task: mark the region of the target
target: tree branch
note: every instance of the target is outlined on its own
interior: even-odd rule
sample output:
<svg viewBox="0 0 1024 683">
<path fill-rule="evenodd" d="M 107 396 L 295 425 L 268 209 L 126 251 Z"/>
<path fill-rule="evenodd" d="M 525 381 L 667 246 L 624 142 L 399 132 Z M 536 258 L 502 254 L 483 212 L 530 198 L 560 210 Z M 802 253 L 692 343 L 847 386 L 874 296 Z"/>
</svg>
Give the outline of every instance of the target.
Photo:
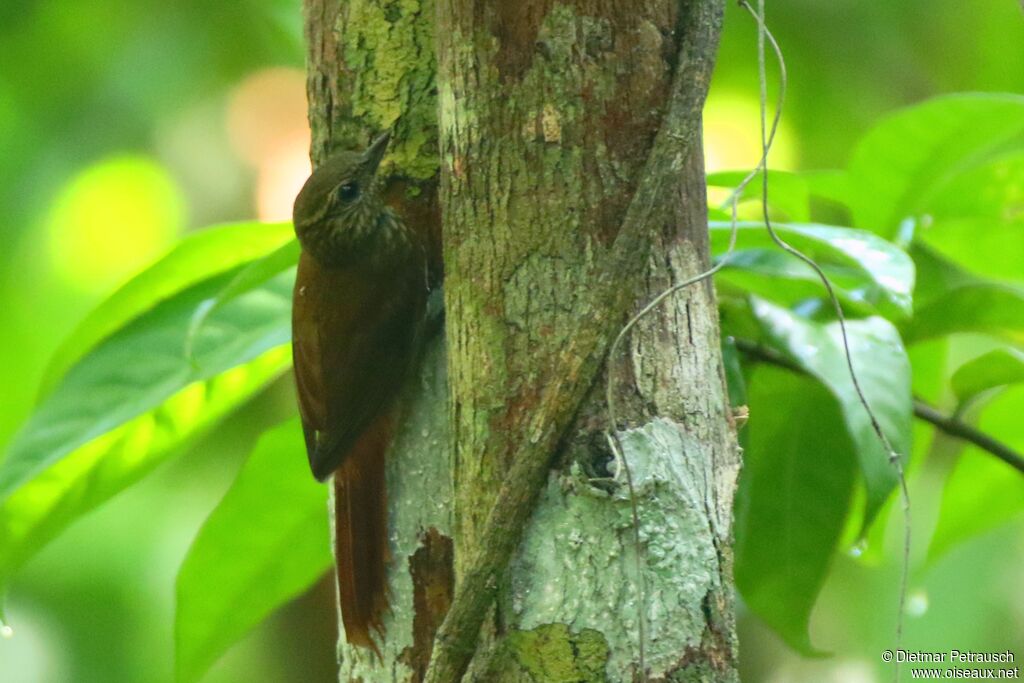
<svg viewBox="0 0 1024 683">
<path fill-rule="evenodd" d="M 712 71 L 721 23 L 722 0 L 698 0 L 681 4 L 685 15 L 681 31 L 679 60 L 670 95 L 670 105 L 615 242 L 607 254 L 593 290 L 595 316 L 557 354 L 560 381 L 545 386 L 524 434 L 519 435 L 518 451 L 488 515 L 476 550 L 458 583 L 453 603 L 437 636 L 431 664 L 426 677 L 427 683 L 451 683 L 460 680 L 474 655 L 481 625 L 494 599 L 499 580 L 520 541 L 561 440 L 600 369 L 611 342 L 636 294 L 631 285 L 638 282 L 649 251 L 652 219 L 670 205 L 670 190 L 678 180 L 685 159 L 700 135 L 701 113 Z M 508 436 L 498 435 L 488 441 L 487 448 L 504 448 L 499 440 Z"/>
<path fill-rule="evenodd" d="M 914 413 L 916 417 L 930 423 L 948 435 L 964 440 L 973 444 L 996 457 L 1024 474 L 1024 456 L 1003 443 L 952 416 L 945 415 L 935 408 L 920 399 L 914 398 Z"/>
<path fill-rule="evenodd" d="M 945 414 L 921 399 L 915 397 L 913 401 L 913 410 L 915 417 L 933 425 L 945 434 L 971 443 L 1006 463 L 1024 474 L 1024 456 L 1005 444 L 972 426 L 963 422 L 956 417 Z M 794 362 L 777 351 L 746 339 L 734 339 L 735 344 L 738 349 L 751 358 L 784 368 L 800 374 L 806 374 L 806 371 Z"/>
</svg>

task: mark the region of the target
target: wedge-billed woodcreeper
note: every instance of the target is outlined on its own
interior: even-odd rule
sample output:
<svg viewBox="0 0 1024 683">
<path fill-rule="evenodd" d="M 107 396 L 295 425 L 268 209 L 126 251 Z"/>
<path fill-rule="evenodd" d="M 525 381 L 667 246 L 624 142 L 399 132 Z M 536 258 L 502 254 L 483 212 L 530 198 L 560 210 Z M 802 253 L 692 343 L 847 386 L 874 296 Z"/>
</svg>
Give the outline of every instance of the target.
<svg viewBox="0 0 1024 683">
<path fill-rule="evenodd" d="M 419 238 L 384 201 L 384 184 L 377 171 L 390 139 L 385 133 L 362 152 L 340 152 L 329 158 L 312 173 L 295 199 L 293 219 L 301 249 L 293 300 L 293 357 L 299 406 L 311 471 L 321 481 L 334 473 L 335 501 L 335 550 L 338 588 L 344 630 L 349 643 L 378 650 L 371 631 L 383 636 L 383 613 L 387 609 L 386 574 L 388 536 L 384 456 L 391 439 L 393 406 L 414 360 L 426 297 L 424 250 Z"/>
</svg>

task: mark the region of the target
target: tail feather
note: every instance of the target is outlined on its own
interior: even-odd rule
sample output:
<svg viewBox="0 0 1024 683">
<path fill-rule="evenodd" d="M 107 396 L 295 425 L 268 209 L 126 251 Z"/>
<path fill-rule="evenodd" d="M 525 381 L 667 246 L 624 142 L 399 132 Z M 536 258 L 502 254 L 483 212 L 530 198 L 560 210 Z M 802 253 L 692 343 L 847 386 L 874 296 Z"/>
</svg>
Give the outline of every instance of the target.
<svg viewBox="0 0 1024 683">
<path fill-rule="evenodd" d="M 387 508 L 385 478 L 385 452 L 390 440 L 389 421 L 383 417 L 377 419 L 364 433 L 346 456 L 334 476 L 335 498 L 335 553 L 338 591 L 342 620 L 347 641 L 351 644 L 370 648 L 381 656 L 372 632 L 384 636 L 383 616 L 388 608 L 386 572 L 388 553 Z"/>
</svg>

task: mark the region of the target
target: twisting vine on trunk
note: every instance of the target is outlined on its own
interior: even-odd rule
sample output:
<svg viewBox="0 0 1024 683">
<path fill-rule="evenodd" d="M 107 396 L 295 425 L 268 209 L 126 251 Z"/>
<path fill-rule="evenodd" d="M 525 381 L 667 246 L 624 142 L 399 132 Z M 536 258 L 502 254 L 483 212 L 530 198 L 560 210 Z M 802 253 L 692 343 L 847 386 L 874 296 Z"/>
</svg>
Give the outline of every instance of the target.
<svg viewBox="0 0 1024 683">
<path fill-rule="evenodd" d="M 758 61 L 761 145 L 762 151 L 759 163 L 739 184 L 730 196 L 731 216 L 730 236 L 726 253 L 710 269 L 666 289 L 652 300 L 623 326 L 610 347 L 609 357 L 614 358 L 621 344 L 638 322 L 656 309 L 674 294 L 694 284 L 705 281 L 727 265 L 734 251 L 737 237 L 737 205 L 742 192 L 758 174 L 762 175 L 761 209 L 767 233 L 779 248 L 808 265 L 823 284 L 839 324 L 847 368 L 859 402 L 868 415 L 873 431 L 896 471 L 904 515 L 904 538 L 896 633 L 896 648 L 901 647 L 912 538 L 910 498 L 901 457 L 893 448 L 863 390 L 853 363 L 845 317 L 841 304 L 826 273 L 814 260 L 785 241 L 772 226 L 768 206 L 769 199 L 767 161 L 779 124 L 788 81 L 783 52 L 765 22 L 765 0 L 759 0 L 756 11 L 746 0 L 739 0 L 739 4 L 754 17 L 758 28 Z M 632 517 L 639 595 L 638 606 L 638 644 L 641 675 L 646 675 L 645 660 L 645 634 L 646 614 L 644 606 L 645 586 L 638 509 L 631 471 L 618 438 L 618 421 L 614 398 L 613 377 L 609 372 L 606 387 L 606 399 L 608 414 L 607 441 L 615 458 L 618 472 L 623 472 L 629 495 Z M 765 42 L 770 43 L 779 65 L 779 94 L 770 129 L 767 116 L 767 77 Z M 896 662 L 894 669 L 895 680 L 899 680 L 899 666 Z"/>
</svg>

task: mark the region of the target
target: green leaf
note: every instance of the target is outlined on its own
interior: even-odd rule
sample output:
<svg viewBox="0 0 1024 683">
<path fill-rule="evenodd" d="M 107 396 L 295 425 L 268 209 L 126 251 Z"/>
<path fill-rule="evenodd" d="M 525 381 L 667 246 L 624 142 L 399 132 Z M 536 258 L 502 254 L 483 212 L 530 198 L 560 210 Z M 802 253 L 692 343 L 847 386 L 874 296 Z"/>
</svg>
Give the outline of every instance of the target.
<svg viewBox="0 0 1024 683">
<path fill-rule="evenodd" d="M 754 314 L 761 323 L 768 343 L 829 388 L 841 406 L 847 428 L 855 446 L 866 488 L 865 527 L 869 526 L 898 481 L 897 473 L 873 428 L 868 414 L 859 400 L 849 373 L 838 321 L 825 324 L 810 321 L 793 312 L 755 298 L 752 303 Z M 898 454 L 906 460 L 911 444 L 912 408 L 910 367 L 906 352 L 895 328 L 881 317 L 846 322 L 852 362 L 861 387 L 883 431 Z"/>
<path fill-rule="evenodd" d="M 914 318 L 902 324 L 902 335 L 909 345 L 943 338 L 955 333 L 981 333 L 1019 344 L 1024 337 L 1024 288 L 1005 283 L 994 282 L 972 275 L 926 246 L 916 242 L 910 249 L 919 275 L 914 294 L 916 311 Z"/>
<path fill-rule="evenodd" d="M 1024 510 L 1024 479 L 1018 471 L 990 454 L 972 446 L 965 449 L 944 487 L 938 523 L 929 548 L 929 559 L 935 559 L 954 546 L 977 535 L 984 533 L 1020 515 Z M 1019 452 L 1024 451 L 1024 430 L 1020 417 L 1024 409 L 1024 387 L 1018 385 L 1000 395 L 987 404 L 978 421 L 978 428 L 986 433 L 996 435 L 1002 441 Z"/>
<path fill-rule="evenodd" d="M 728 338 L 723 338 L 721 345 L 724 372 L 726 380 L 730 406 L 734 408 L 747 405 L 746 396 L 746 381 L 741 360 L 741 355 L 735 344 L 735 340 Z"/>
<path fill-rule="evenodd" d="M 1024 383 L 1024 352 L 1008 347 L 988 352 L 960 366 L 951 378 L 951 385 L 961 404 L 966 403 L 978 395 L 995 388 Z"/>
<path fill-rule="evenodd" d="M 942 185 L 941 191 L 929 204 L 929 218 L 917 233 L 918 238 L 944 257 L 974 273 L 990 278 L 1015 280 L 1019 284 L 1024 283 L 1024 159 L 1024 152 L 1018 151 L 992 159 L 983 165 L 972 168 L 955 176 Z"/>
<path fill-rule="evenodd" d="M 292 420 L 264 434 L 227 493 L 203 525 L 182 564 L 177 578 L 176 643 L 176 666 L 179 681 L 196 681 L 230 646 L 273 611 L 310 587 L 331 565 L 328 520 L 327 488 L 310 476 L 299 420 Z"/>
<path fill-rule="evenodd" d="M 960 332 L 976 332 L 990 335 L 1018 344 L 1024 344 L 1024 289 L 991 282 L 975 282 L 957 286 L 919 306 L 913 318 L 903 328 L 903 336 L 908 344 Z"/>
<path fill-rule="evenodd" d="M 982 283 L 986 281 L 972 275 L 920 242 L 916 242 L 910 246 L 909 252 L 914 262 L 917 275 L 914 292 L 914 300 L 917 308 L 945 296 L 953 290 L 965 285 Z"/>
<path fill-rule="evenodd" d="M 73 364 L 98 343 L 133 319 L 180 291 L 208 278 L 235 268 L 241 264 L 261 256 L 294 238 L 291 223 L 266 223 L 248 222 L 209 228 L 186 237 L 165 256 L 124 285 L 88 315 L 58 349 L 49 363 L 41 383 L 40 397 L 47 396 Z"/>
<path fill-rule="evenodd" d="M 850 184 L 848 175 L 845 171 L 837 170 L 828 171 L 810 171 L 799 174 L 804 180 L 811 195 L 845 206 L 849 206 Z"/>
<path fill-rule="evenodd" d="M 752 312 L 751 297 L 745 293 L 739 296 L 732 295 L 727 291 L 721 291 L 718 295 L 720 325 L 723 339 L 734 339 L 746 339 L 750 340 L 759 339 L 762 333 L 760 324 Z"/>
<path fill-rule="evenodd" d="M 15 489 L 64 457 L 128 421 L 151 410 L 191 384 L 208 379 L 228 369 L 247 362 L 290 340 L 290 304 L 293 273 L 288 272 L 230 303 L 211 315 L 195 345 L 195 365 L 185 354 L 185 337 L 196 306 L 222 288 L 230 274 L 207 280 L 156 306 L 99 345 L 76 365 L 46 401 L 42 403 L 12 443 L 6 457 L 0 464 L 0 503 Z"/>
<path fill-rule="evenodd" d="M 915 271 L 912 260 L 904 251 L 869 232 L 839 227 L 816 225 L 772 224 L 781 238 L 814 260 L 828 275 L 843 303 L 865 312 L 877 311 L 891 318 L 905 318 L 911 314 Z M 727 268 L 720 272 L 719 280 L 785 304 L 793 304 L 805 298 L 825 298 L 826 291 L 816 273 L 806 264 L 782 250 L 773 242 L 761 223 L 743 223 L 738 226 L 736 250 Z M 713 221 L 710 225 L 712 253 L 719 257 L 726 252 L 732 225 Z"/>
<path fill-rule="evenodd" d="M 1011 149 L 1020 149 L 1024 143 L 1024 97 L 1006 94 L 959 94 L 934 99 L 896 113 L 871 130 L 858 144 L 849 166 L 850 200 L 856 226 L 874 231 L 885 237 L 895 238 L 903 221 L 926 215 L 949 179 Z"/>
<path fill-rule="evenodd" d="M 195 362 L 194 347 L 199 338 L 199 334 L 210 315 L 231 301 L 263 285 L 274 277 L 296 265 L 300 250 L 298 241 L 293 239 L 265 256 L 252 261 L 244 267 L 213 297 L 202 302 L 197 308 L 190 323 L 185 342 L 185 354 Z"/>
<path fill-rule="evenodd" d="M 190 383 L 154 409 L 144 413 L 92 440 L 60 459 L 14 491 L 0 505 L 0 593 L 14 571 L 70 523 L 142 477 L 155 467 L 183 449 L 290 367 L 288 348 L 277 347 L 248 363 L 206 380 Z"/>
<path fill-rule="evenodd" d="M 950 346 L 948 338 L 942 338 L 908 347 L 908 355 L 910 359 L 912 370 L 912 395 L 936 405 L 942 404 L 948 391 Z M 915 438 L 915 450 L 918 444 Z"/>
<path fill-rule="evenodd" d="M 778 632 L 790 646 L 805 654 L 818 654 L 808 636 L 808 619 L 823 584 L 850 505 L 856 471 L 854 450 L 838 403 L 821 384 L 808 377 L 765 366 L 756 368 L 750 383 L 748 438 L 737 494 L 736 513 L 736 584 L 749 608 Z"/>
<path fill-rule="evenodd" d="M 769 207 L 775 212 L 781 213 L 781 219 L 792 222 L 805 222 L 810 219 L 809 208 L 810 195 L 805 179 L 797 174 L 780 171 L 769 171 Z M 733 190 L 749 173 L 745 171 L 728 171 L 708 174 L 706 184 L 710 187 L 721 187 Z M 763 190 L 763 177 L 759 174 L 747 185 L 739 198 L 739 202 L 752 201 L 760 203 Z M 726 201 L 718 208 L 727 214 L 731 214 L 731 201 Z"/>
<path fill-rule="evenodd" d="M 293 272 L 284 273 L 212 313 L 195 343 L 195 362 L 185 356 L 184 340 L 197 305 L 221 290 L 234 275 L 230 272 L 202 282 L 158 304 L 95 347 L 78 362 L 17 435 L 0 467 L 0 586 L 14 570 L 70 522 L 134 482 L 183 448 L 289 368 L 290 294 Z"/>
</svg>

